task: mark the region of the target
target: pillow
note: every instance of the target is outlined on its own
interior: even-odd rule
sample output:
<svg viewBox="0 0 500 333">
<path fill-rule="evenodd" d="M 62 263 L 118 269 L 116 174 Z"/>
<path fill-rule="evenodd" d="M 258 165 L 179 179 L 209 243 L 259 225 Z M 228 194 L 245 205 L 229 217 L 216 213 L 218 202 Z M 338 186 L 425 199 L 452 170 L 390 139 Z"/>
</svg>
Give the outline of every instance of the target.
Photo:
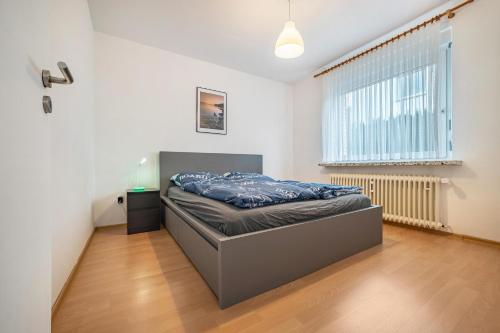
<svg viewBox="0 0 500 333">
<path fill-rule="evenodd" d="M 224 178 L 235 180 L 243 179 L 248 180 L 257 180 L 272 181 L 276 181 L 272 178 L 258 173 L 252 173 L 232 172 L 227 172 L 225 173 L 224 174 Z"/>
<path fill-rule="evenodd" d="M 170 179 L 173 182 L 178 186 L 182 186 L 185 184 L 196 181 L 207 180 L 214 178 L 220 177 L 220 175 L 214 173 L 208 172 L 181 172 L 183 173 L 178 173 L 172 176 Z"/>
</svg>

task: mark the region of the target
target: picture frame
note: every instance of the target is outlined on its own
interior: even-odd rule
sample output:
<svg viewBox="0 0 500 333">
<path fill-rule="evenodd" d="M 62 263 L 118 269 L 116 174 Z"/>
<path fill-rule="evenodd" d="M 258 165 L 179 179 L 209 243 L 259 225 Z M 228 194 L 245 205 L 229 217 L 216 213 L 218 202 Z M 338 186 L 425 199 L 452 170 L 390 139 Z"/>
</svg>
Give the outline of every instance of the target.
<svg viewBox="0 0 500 333">
<path fill-rule="evenodd" d="M 206 133 L 226 135 L 227 133 L 227 93 L 221 91 L 200 87 L 196 87 L 196 131 L 200 133 Z"/>
</svg>

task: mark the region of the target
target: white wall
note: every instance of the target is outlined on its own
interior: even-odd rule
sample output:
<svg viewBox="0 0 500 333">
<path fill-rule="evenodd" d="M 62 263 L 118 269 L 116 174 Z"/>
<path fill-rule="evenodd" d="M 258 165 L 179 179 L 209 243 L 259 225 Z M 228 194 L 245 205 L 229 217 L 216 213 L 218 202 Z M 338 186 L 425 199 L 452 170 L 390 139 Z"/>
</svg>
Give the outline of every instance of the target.
<svg viewBox="0 0 500 333">
<path fill-rule="evenodd" d="M 45 65 L 51 69 L 52 76 L 62 76 L 56 65 L 57 61 L 65 61 L 73 74 L 75 81 L 72 85 L 55 85 L 46 91 L 52 96 L 54 111 L 50 117 L 51 163 L 51 185 L 50 202 L 52 226 L 52 302 L 55 301 L 83 249 L 85 243 L 93 230 L 92 212 L 93 182 L 93 157 L 94 70 L 93 29 L 87 2 L 86 0 L 49 0 L 50 42 L 50 62 Z"/>
<path fill-rule="evenodd" d="M 41 103 L 44 92 L 41 82 L 41 68 L 48 63 L 48 25 L 45 20 L 48 13 L 47 0 L 18 0 L 14 1 L 0 1 L 0 102 L 0 179 L 2 188 L 0 194 L 0 332 L 27 332 L 39 333 L 50 332 L 50 283 L 51 273 L 50 250 L 49 182 L 50 159 L 49 150 L 49 127 L 50 117 L 44 114 Z"/>
<path fill-rule="evenodd" d="M 464 160 L 464 165 L 460 167 L 426 167 L 324 168 L 317 166 L 321 159 L 321 80 L 309 77 L 293 85 L 294 107 L 294 143 L 293 158 L 295 178 L 320 181 L 329 181 L 328 174 L 338 172 L 417 174 L 430 174 L 450 178 L 452 183 L 444 189 L 444 198 L 441 208 L 445 219 L 454 232 L 493 240 L 500 241 L 500 211 L 498 207 L 500 200 L 500 171 L 500 133 L 498 129 L 500 122 L 500 97 L 500 21 L 497 16 L 500 11 L 500 0 L 479 0 L 460 11 L 452 21 L 453 31 L 453 104 L 454 158 Z"/>
<path fill-rule="evenodd" d="M 264 172 L 273 176 L 287 178 L 291 176 L 292 132 L 291 89 L 288 85 L 244 73 L 100 33 L 96 33 L 96 155 L 95 166 L 96 197 L 94 204 L 94 217 L 97 225 L 126 223 L 125 207 L 117 206 L 116 197 L 127 189 L 134 186 L 137 164 L 143 155 L 149 159 L 145 169 L 145 185 L 158 186 L 157 154 L 160 150 L 182 151 L 264 154 Z M 196 86 L 219 90 L 227 92 L 228 118 L 228 132 L 226 136 L 195 132 Z"/>
</svg>

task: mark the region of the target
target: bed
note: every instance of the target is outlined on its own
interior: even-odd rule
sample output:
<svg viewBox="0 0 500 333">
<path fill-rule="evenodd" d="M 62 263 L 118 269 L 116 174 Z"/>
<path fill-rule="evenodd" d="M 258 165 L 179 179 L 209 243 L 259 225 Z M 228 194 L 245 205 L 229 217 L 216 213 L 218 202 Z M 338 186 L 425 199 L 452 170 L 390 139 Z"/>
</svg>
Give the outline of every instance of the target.
<svg viewBox="0 0 500 333">
<path fill-rule="evenodd" d="M 173 188 L 169 177 L 180 172 L 209 171 L 222 174 L 227 171 L 262 173 L 262 155 L 171 152 L 160 152 L 160 191 L 162 202 L 162 216 L 163 224 L 182 249 L 205 280 L 218 299 L 220 308 L 225 308 L 313 272 L 332 263 L 382 243 L 382 210 L 380 206 L 367 205 L 361 199 L 342 204 L 341 209 L 329 215 L 254 231 L 250 228 L 229 236 L 203 220 L 203 215 L 188 212 L 184 202 L 194 205 L 203 205 L 204 203 L 196 200 L 213 200 L 177 192 L 181 190 Z M 341 211 L 351 204 L 360 209 Z M 233 212 L 233 216 L 237 216 L 240 212 Z M 219 202 L 210 209 L 216 209 Z"/>
</svg>

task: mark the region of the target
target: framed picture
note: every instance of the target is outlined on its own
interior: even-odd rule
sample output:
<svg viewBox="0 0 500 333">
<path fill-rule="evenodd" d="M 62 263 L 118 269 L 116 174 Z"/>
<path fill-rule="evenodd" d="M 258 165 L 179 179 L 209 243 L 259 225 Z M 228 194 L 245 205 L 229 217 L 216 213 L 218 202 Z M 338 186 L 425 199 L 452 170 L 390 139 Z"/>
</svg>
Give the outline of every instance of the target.
<svg viewBox="0 0 500 333">
<path fill-rule="evenodd" d="M 224 92 L 198 87 L 197 88 L 197 99 L 196 122 L 196 128 L 197 132 L 219 134 L 227 135 L 227 94 Z"/>
</svg>

